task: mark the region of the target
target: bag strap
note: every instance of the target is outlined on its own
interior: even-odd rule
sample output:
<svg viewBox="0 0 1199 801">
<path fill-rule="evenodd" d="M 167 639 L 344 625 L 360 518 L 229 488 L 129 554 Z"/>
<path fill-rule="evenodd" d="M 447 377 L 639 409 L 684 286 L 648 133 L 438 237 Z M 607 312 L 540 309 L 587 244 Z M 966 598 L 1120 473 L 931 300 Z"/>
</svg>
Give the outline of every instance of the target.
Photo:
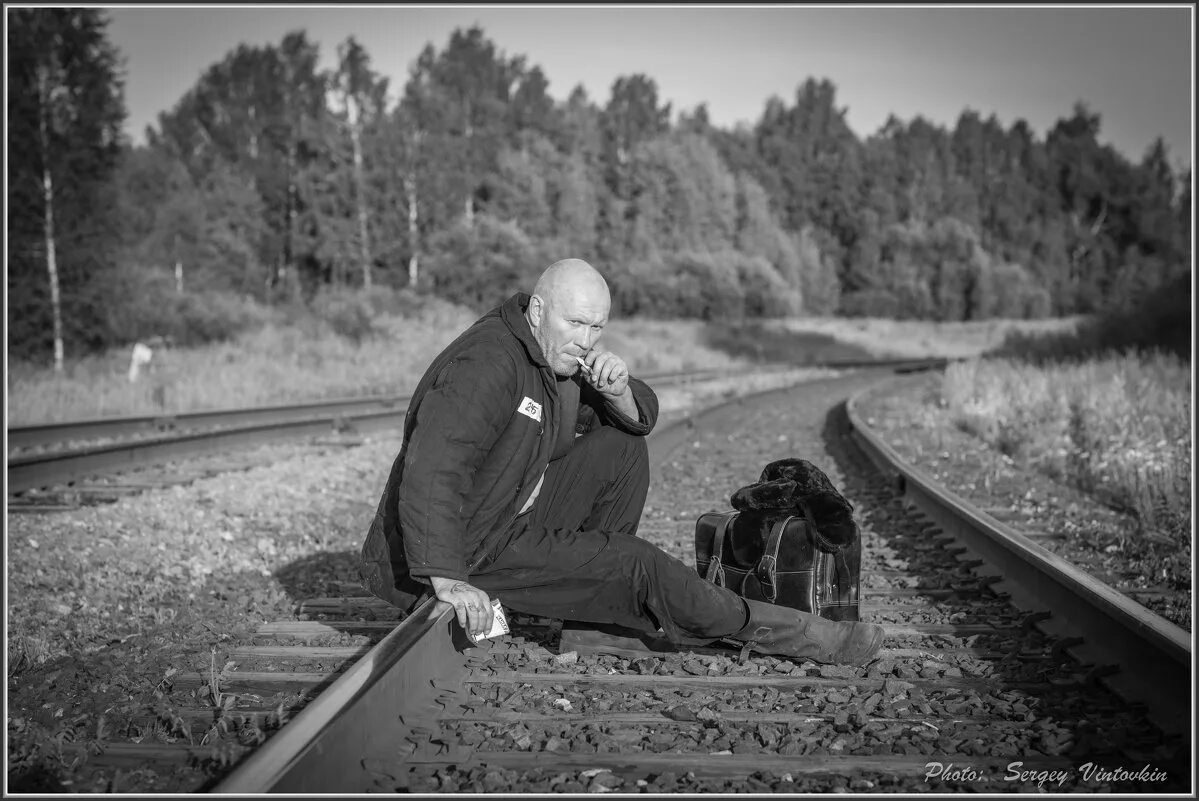
<svg viewBox="0 0 1199 801">
<path fill-rule="evenodd" d="M 717 524 L 713 539 L 711 555 L 705 579 L 718 586 L 726 586 L 722 561 L 723 543 L 728 527 L 740 512 L 732 511 L 724 514 Z"/>
<path fill-rule="evenodd" d="M 824 536 L 816 525 L 814 518 L 807 503 L 801 501 L 800 507 L 806 520 L 813 539 L 818 548 L 827 553 L 834 555 L 840 554 L 845 548 L 845 544 L 834 544 Z"/>
<path fill-rule="evenodd" d="M 755 572 L 763 590 L 763 596 L 769 603 L 774 603 L 778 592 L 776 576 L 777 560 L 783 534 L 787 526 L 795 517 L 789 516 L 778 521 L 773 525 L 765 547 L 764 554 L 759 560 L 755 568 Z"/>
</svg>

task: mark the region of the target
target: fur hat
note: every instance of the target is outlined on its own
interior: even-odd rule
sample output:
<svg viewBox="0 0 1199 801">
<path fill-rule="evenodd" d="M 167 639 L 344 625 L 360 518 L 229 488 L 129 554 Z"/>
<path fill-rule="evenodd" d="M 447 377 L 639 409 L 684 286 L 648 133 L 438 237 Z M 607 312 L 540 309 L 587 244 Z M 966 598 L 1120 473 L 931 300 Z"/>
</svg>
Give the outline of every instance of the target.
<svg viewBox="0 0 1199 801">
<path fill-rule="evenodd" d="M 781 479 L 756 483 L 737 490 L 731 497 L 730 504 L 739 511 L 788 510 L 795 507 L 796 500 L 795 496 L 796 486 L 794 481 Z"/>
<path fill-rule="evenodd" d="M 759 482 L 739 489 L 731 495 L 730 504 L 739 511 L 792 510 L 807 516 L 815 527 L 818 542 L 827 550 L 836 552 L 852 542 L 859 532 L 852 515 L 853 507 L 837 490 L 825 474 L 808 460 L 788 458 L 769 463 L 762 472 Z"/>
</svg>

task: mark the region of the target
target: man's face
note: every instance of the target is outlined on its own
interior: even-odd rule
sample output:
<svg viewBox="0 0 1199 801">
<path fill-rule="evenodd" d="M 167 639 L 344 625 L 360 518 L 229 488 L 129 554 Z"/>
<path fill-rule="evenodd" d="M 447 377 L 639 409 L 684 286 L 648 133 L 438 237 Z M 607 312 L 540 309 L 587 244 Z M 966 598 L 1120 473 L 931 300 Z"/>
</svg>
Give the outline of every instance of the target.
<svg viewBox="0 0 1199 801">
<path fill-rule="evenodd" d="M 575 357 L 584 357 L 596 344 L 608 319 L 610 301 L 606 293 L 564 291 L 543 299 L 538 309 L 536 300 L 532 301 L 531 327 L 536 341 L 541 345 L 545 358 L 557 375 L 570 376 L 580 369 Z"/>
</svg>

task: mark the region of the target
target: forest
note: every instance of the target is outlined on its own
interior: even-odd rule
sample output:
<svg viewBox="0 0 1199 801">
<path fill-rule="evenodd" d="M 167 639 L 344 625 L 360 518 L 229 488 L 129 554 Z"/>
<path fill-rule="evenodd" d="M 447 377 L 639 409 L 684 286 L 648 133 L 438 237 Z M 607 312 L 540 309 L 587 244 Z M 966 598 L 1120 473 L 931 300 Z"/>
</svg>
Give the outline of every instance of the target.
<svg viewBox="0 0 1199 801">
<path fill-rule="evenodd" d="M 299 29 L 272 46 L 239 46 L 207 70 L 134 146 L 124 134 L 123 58 L 108 39 L 103 8 L 8 8 L 8 358 L 48 364 L 157 335 L 190 345 L 227 338 L 280 310 L 314 308 L 336 315 L 363 314 L 396 290 L 432 295 L 483 310 L 531 282 L 548 263 L 567 256 L 588 259 L 605 273 L 613 292 L 613 314 L 733 322 L 808 314 L 955 321 L 1118 313 L 1166 287 L 1191 287 L 1191 174 L 1175 172 L 1160 138 L 1135 163 L 1099 141 L 1101 115 L 1080 100 L 1039 139 L 1022 119 L 1009 126 L 965 108 L 952 128 L 894 117 L 862 141 L 850 128 L 830 80 L 797 75 L 792 98 L 770 98 L 754 124 L 725 130 L 710 123 L 705 106 L 673 110 L 647 74 L 622 75 L 601 98 L 576 87 L 563 102 L 548 95 L 549 76 L 473 28 L 455 30 L 444 45 L 426 44 L 400 87 L 374 71 L 369 53 L 352 37 L 336 46 L 335 69 L 321 70 L 319 46 Z"/>
</svg>

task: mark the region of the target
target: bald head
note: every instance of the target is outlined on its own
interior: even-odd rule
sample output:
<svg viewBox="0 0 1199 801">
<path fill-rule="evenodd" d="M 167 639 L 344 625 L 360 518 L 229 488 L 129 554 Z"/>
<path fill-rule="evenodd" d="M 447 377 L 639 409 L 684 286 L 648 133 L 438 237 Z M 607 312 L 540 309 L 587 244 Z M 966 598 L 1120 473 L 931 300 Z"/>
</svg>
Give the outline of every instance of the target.
<svg viewBox="0 0 1199 801">
<path fill-rule="evenodd" d="M 597 298 L 607 298 L 610 304 L 610 296 L 606 282 L 597 270 L 584 260 L 578 259 L 564 259 L 552 264 L 542 273 L 535 286 L 532 294 L 540 297 L 543 301 L 552 302 L 562 297 L 579 294 L 593 296 Z"/>
<path fill-rule="evenodd" d="M 582 259 L 564 259 L 550 265 L 541 275 L 533 289 L 526 316 L 535 339 L 541 346 L 546 359 L 558 375 L 571 375 L 579 368 L 574 357 L 585 355 L 595 343 L 607 322 L 611 301 L 608 284 L 596 269 Z"/>
</svg>

